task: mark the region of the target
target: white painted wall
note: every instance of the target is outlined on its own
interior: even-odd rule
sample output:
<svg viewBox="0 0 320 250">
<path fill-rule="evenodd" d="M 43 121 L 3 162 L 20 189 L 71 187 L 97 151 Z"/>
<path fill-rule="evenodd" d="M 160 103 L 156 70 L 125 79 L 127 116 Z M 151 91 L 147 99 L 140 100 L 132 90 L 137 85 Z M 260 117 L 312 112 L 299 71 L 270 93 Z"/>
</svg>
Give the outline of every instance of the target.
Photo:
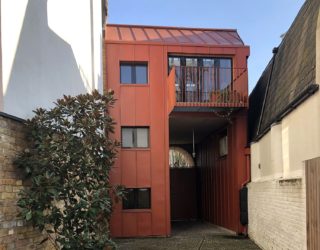
<svg viewBox="0 0 320 250">
<path fill-rule="evenodd" d="M 263 249 L 267 250 L 271 249 L 278 250 L 278 249 L 303 250 L 307 249 L 306 230 L 306 196 L 305 179 L 276 180 L 254 182 L 248 183 L 248 201 L 249 223 L 248 229 L 249 237 L 258 245 Z"/>
<path fill-rule="evenodd" d="M 22 118 L 30 118 L 34 109 L 38 107 L 50 108 L 54 101 L 66 94 L 75 95 L 81 93 L 91 92 L 94 88 L 102 90 L 103 83 L 102 62 L 102 19 L 101 0 L 1 0 L 1 7 L 2 82 L 0 89 L 0 111 Z"/>
<path fill-rule="evenodd" d="M 248 185 L 248 206 L 249 220 L 248 231 L 250 238 L 258 244 L 263 249 L 295 249 L 300 250 L 307 249 L 306 212 L 306 196 L 304 164 L 305 161 L 320 156 L 320 92 L 318 91 L 285 117 L 283 118 L 281 122 L 272 126 L 269 132 L 265 135 L 257 142 L 251 145 L 251 172 L 252 180 Z M 316 83 L 320 84 L 320 16 L 319 14 L 317 31 L 316 64 Z"/>
<path fill-rule="evenodd" d="M 252 182 L 256 182 L 276 179 L 281 178 L 289 178 L 302 177 L 304 161 L 320 156 L 320 93 L 318 91 L 295 109 L 281 121 L 281 123 L 274 125 L 268 133 L 257 142 L 251 145 L 251 168 Z"/>
<path fill-rule="evenodd" d="M 285 117 L 281 122 L 272 126 L 270 131 L 257 142 L 251 145 L 251 175 L 252 179 L 248 186 L 248 208 L 249 220 L 248 231 L 250 238 L 258 244 L 263 249 L 284 249 L 301 250 L 306 249 L 306 197 L 304 163 L 305 161 L 320 156 L 320 92 L 318 91 Z"/>
</svg>

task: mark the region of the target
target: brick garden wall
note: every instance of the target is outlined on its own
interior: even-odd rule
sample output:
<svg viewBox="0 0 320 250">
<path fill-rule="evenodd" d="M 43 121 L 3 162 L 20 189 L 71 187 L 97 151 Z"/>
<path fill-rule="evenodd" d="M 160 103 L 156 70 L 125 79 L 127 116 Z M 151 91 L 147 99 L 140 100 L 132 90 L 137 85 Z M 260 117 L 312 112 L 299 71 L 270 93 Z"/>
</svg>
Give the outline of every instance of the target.
<svg viewBox="0 0 320 250">
<path fill-rule="evenodd" d="M 43 238 L 43 236 L 24 221 L 20 219 L 18 215 L 19 211 L 16 205 L 19 190 L 25 187 L 21 177 L 21 173 L 12 163 L 13 160 L 19 152 L 23 149 L 26 144 L 24 136 L 24 127 L 22 122 L 14 118 L 1 113 L 0 114 L 0 250 L 8 249 L 54 249 L 47 245 L 39 245 Z"/>
<path fill-rule="evenodd" d="M 276 180 L 261 182 L 253 182 L 248 185 L 248 190 L 249 224 L 249 237 L 263 249 L 280 249 L 301 250 L 306 249 L 306 191 L 304 178 L 300 179 L 284 180 Z"/>
</svg>

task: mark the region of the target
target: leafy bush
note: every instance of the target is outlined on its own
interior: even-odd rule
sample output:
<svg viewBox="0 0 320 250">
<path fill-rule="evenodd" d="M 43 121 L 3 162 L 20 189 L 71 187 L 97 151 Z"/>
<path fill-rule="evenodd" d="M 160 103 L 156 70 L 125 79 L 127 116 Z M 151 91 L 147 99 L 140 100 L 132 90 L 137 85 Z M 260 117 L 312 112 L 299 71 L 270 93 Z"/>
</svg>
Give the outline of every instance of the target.
<svg viewBox="0 0 320 250">
<path fill-rule="evenodd" d="M 103 249 L 107 246 L 114 246 L 109 234 L 109 221 L 114 200 L 122 195 L 122 187 L 110 186 L 109 175 L 116 156 L 118 143 L 109 137 L 114 131 L 114 122 L 108 111 L 113 105 L 115 101 L 112 92 L 102 95 L 95 91 L 91 94 L 79 95 L 75 97 L 67 96 L 56 101 L 56 106 L 52 110 L 36 109 L 34 118 L 26 122 L 27 130 L 27 135 L 30 145 L 17 159 L 16 164 L 23 169 L 29 182 L 30 186 L 21 192 L 18 204 L 21 209 L 21 215 L 35 227 L 47 233 L 48 237 L 58 249 Z"/>
</svg>

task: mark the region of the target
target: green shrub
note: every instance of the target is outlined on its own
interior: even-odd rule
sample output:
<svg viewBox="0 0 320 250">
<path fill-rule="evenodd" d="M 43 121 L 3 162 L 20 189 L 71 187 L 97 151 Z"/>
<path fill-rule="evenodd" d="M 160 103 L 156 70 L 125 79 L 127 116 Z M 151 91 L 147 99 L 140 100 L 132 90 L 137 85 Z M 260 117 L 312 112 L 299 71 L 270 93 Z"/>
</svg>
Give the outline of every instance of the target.
<svg viewBox="0 0 320 250">
<path fill-rule="evenodd" d="M 115 124 L 108 111 L 115 103 L 113 91 L 102 95 L 95 91 L 91 94 L 84 94 L 73 97 L 65 95 L 63 99 L 57 100 L 55 107 L 49 110 L 37 109 L 34 117 L 26 122 L 28 140 L 30 146 L 16 159 L 16 165 L 24 170 L 29 187 L 21 192 L 18 205 L 21 209 L 21 215 L 35 227 L 46 233 L 55 246 L 60 249 L 103 249 L 107 246 L 114 246 L 109 234 L 109 223 L 114 200 L 123 195 L 121 187 L 111 185 L 109 175 L 117 153 L 118 142 L 111 138 Z"/>
</svg>

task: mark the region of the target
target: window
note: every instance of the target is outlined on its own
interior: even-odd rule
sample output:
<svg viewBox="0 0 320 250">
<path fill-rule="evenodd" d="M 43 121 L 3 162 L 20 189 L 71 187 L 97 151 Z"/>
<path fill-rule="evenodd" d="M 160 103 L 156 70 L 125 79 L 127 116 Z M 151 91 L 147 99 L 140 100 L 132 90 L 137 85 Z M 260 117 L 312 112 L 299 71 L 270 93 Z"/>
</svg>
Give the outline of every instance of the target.
<svg viewBox="0 0 320 250">
<path fill-rule="evenodd" d="M 147 127 L 122 127 L 121 131 L 122 133 L 122 147 L 125 148 L 148 148 L 149 146 L 149 128 Z"/>
<path fill-rule="evenodd" d="M 123 209 L 150 209 L 151 207 L 151 193 L 150 188 L 128 188 L 124 190 L 126 194 L 124 199 L 123 200 Z"/>
<path fill-rule="evenodd" d="M 220 137 L 219 144 L 219 153 L 220 157 L 225 156 L 228 154 L 228 139 L 226 131 L 225 134 Z"/>
<path fill-rule="evenodd" d="M 177 91 L 183 90 L 190 91 L 195 91 L 197 90 L 203 93 L 209 93 L 213 91 L 222 90 L 230 86 L 231 86 L 233 80 L 232 75 L 232 58 L 205 57 L 182 56 L 174 55 L 169 55 L 168 59 L 169 73 L 174 65 L 176 68 L 176 79 L 179 79 L 176 83 L 176 87 Z M 200 85 L 196 87 L 198 83 L 202 83 Z"/>
<path fill-rule="evenodd" d="M 121 62 L 120 65 L 120 82 L 123 84 L 147 84 L 148 80 L 148 66 L 146 62 Z"/>
</svg>

